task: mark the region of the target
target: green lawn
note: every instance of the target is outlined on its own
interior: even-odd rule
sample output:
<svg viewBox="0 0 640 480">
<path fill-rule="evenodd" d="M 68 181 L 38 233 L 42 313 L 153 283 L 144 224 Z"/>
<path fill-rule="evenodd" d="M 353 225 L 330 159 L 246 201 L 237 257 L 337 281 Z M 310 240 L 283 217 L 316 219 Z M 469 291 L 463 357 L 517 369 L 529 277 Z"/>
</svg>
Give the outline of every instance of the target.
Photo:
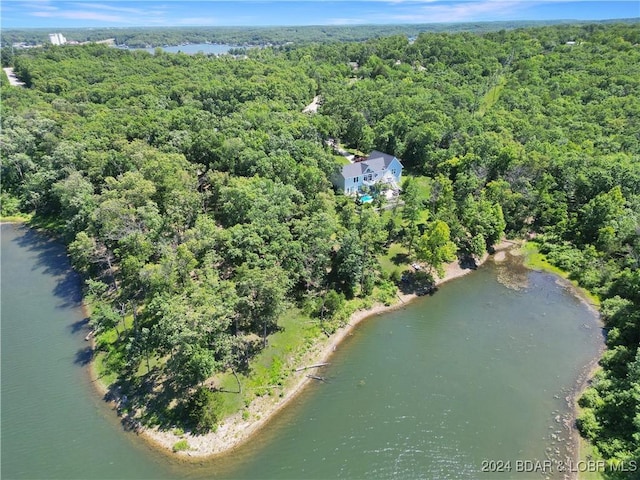
<svg viewBox="0 0 640 480">
<path fill-rule="evenodd" d="M 347 158 L 341 155 L 335 155 L 334 158 L 335 158 L 337 163 L 342 166 L 347 165 L 351 163 Z"/>
<path fill-rule="evenodd" d="M 579 436 L 578 446 L 579 450 L 579 461 L 584 463 L 598 461 L 602 459 L 593 445 L 587 440 Z M 581 472 L 577 475 L 579 480 L 603 480 L 606 478 L 601 474 L 603 473 L 595 471 L 597 472 Z"/>
<path fill-rule="evenodd" d="M 19 223 L 28 222 L 31 220 L 32 216 L 31 214 L 27 215 L 23 215 L 19 214 L 20 215 L 4 216 L 0 216 L 0 222 Z"/>
<path fill-rule="evenodd" d="M 498 83 L 487 92 L 481 101 L 479 107 L 477 114 L 479 116 L 483 116 L 486 112 L 492 108 L 499 98 L 501 92 L 508 81 L 504 75 L 499 78 Z"/>
<path fill-rule="evenodd" d="M 428 201 L 431 196 L 431 187 L 432 181 L 429 177 L 421 176 L 405 175 L 405 177 L 409 177 L 413 178 L 417 186 L 418 186 L 419 196 L 423 201 Z"/>
<path fill-rule="evenodd" d="M 524 265 L 528 268 L 552 273 L 570 281 L 579 292 L 592 304 L 597 307 L 601 306 L 599 297 L 586 289 L 579 286 L 576 281 L 570 280 L 567 272 L 555 266 L 548 262 L 544 254 L 539 252 L 537 244 L 534 242 L 528 241 L 523 244 L 520 249 L 524 256 Z"/>
<path fill-rule="evenodd" d="M 409 269 L 410 261 L 408 255 L 408 249 L 403 245 L 399 243 L 392 243 L 390 246 L 386 254 L 378 258 L 383 271 L 387 275 L 391 275 L 395 270 L 399 270 L 402 272 Z"/>
<path fill-rule="evenodd" d="M 231 371 L 218 375 L 216 379 L 216 385 L 223 390 L 230 392 L 221 394 L 223 415 L 233 414 L 249 404 L 254 397 L 264 395 L 280 395 L 290 378 L 292 368 L 322 333 L 318 324 L 305 315 L 298 308 L 291 308 L 282 315 L 278 322 L 281 330 L 269 336 L 267 348 L 263 350 L 251 360 L 250 371 L 248 375 L 239 375 L 243 390 L 242 395 L 237 394 L 238 388 L 237 382 Z"/>
</svg>

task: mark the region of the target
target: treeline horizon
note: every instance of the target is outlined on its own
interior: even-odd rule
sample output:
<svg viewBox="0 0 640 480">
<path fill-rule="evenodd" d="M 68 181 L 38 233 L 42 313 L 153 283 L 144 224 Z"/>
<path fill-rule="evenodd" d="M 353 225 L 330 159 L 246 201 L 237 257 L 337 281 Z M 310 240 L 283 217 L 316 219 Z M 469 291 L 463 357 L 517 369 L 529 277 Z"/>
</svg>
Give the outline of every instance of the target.
<svg viewBox="0 0 640 480">
<path fill-rule="evenodd" d="M 281 45 L 291 42 L 295 44 L 358 41 L 395 35 L 405 35 L 409 37 L 415 37 L 421 33 L 458 33 L 462 32 L 485 33 L 494 31 L 553 25 L 576 25 L 638 22 L 638 18 L 624 18 L 593 21 L 585 21 L 569 19 L 440 23 L 414 24 L 368 24 L 344 26 L 340 25 L 267 26 L 155 27 L 39 28 L 16 28 L 4 29 L 0 35 L 0 45 L 10 46 L 16 43 L 24 43 L 31 45 L 48 43 L 48 33 L 61 32 L 69 41 L 92 42 L 114 38 L 117 45 L 125 45 L 136 48 L 149 48 L 186 43 L 216 43 L 231 44 L 240 46 Z"/>
</svg>

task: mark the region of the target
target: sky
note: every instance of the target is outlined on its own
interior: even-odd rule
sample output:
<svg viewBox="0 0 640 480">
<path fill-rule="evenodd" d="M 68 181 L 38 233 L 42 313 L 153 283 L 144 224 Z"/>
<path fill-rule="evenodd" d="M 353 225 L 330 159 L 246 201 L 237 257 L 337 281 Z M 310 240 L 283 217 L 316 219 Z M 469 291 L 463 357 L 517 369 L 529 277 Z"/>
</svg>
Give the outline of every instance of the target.
<svg viewBox="0 0 640 480">
<path fill-rule="evenodd" d="M 245 0 L 233 1 L 211 0 L 191 1 L 165 0 L 129 1 L 120 0 L 98 1 L 89 0 L 73 1 L 43 0 L 0 0 L 1 29 L 22 28 L 57 28 L 159 26 L 250 26 L 390 24 L 566 19 L 593 20 L 640 17 L 640 0 L 605 1 L 597 0 L 362 0 L 337 1 L 309 0 L 281 0 L 265 1 Z"/>
</svg>

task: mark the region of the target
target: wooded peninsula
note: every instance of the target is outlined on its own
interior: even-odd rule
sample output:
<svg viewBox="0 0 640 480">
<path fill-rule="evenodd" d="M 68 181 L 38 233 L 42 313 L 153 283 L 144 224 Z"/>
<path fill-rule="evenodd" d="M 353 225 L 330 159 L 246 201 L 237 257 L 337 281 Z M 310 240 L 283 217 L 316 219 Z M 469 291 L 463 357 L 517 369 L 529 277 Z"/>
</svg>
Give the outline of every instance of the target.
<svg viewBox="0 0 640 480">
<path fill-rule="evenodd" d="M 145 427 L 199 433 L 213 431 L 230 415 L 250 416 L 248 406 L 262 398 L 283 396 L 292 375 L 316 344 L 345 324 L 353 313 L 376 304 L 392 305 L 400 294 L 429 292 L 449 261 L 473 264 L 504 237 L 527 238 L 530 257 L 557 267 L 598 301 L 607 333 L 607 348 L 594 377 L 579 401 L 578 429 L 610 467 L 607 478 L 625 478 L 615 465 L 640 459 L 640 56 L 640 22 L 532 27 L 476 33 L 421 33 L 414 39 L 401 34 L 354 42 L 308 43 L 246 49 L 243 54 L 209 55 L 122 50 L 97 44 L 2 50 L 3 67 L 10 67 L 25 86 L 14 86 L 2 75 L 1 216 L 27 216 L 32 224 L 55 232 L 67 245 L 74 268 L 83 275 L 94 345 L 91 354 L 99 378 L 120 401 L 120 411 Z M 175 443 L 174 450 L 188 449 L 187 441 Z"/>
</svg>

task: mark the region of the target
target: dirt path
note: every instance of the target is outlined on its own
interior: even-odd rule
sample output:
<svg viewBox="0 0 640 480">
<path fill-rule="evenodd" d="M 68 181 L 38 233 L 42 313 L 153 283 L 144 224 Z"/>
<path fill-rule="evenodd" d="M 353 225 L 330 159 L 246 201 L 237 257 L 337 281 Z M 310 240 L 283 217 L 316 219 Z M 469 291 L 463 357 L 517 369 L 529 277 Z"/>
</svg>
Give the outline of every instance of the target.
<svg viewBox="0 0 640 480">
<path fill-rule="evenodd" d="M 3 68 L 3 70 L 7 76 L 10 84 L 11 86 L 24 87 L 25 83 L 19 80 L 16 76 L 13 70 L 13 68 L 9 67 L 5 67 L 7 68 Z"/>
<path fill-rule="evenodd" d="M 316 96 L 312 99 L 314 100 L 301 111 L 304 113 L 316 113 L 320 105 L 320 96 Z"/>
</svg>

